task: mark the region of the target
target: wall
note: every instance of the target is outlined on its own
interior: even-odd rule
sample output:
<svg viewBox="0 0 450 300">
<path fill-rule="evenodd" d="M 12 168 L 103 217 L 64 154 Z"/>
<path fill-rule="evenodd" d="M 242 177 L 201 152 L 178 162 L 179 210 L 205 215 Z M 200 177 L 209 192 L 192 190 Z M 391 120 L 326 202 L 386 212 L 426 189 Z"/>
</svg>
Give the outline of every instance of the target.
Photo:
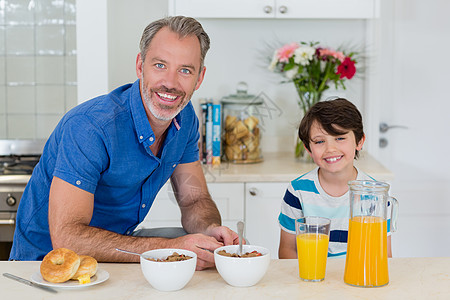
<svg viewBox="0 0 450 300">
<path fill-rule="evenodd" d="M 108 55 L 107 22 L 108 16 L 107 14 L 108 0 L 102 0 L 92 1 L 88 0 L 76 0 L 77 20 L 77 69 L 78 91 L 78 103 L 81 103 L 91 98 L 108 92 Z"/>
<path fill-rule="evenodd" d="M 253 20 L 231 19 L 202 19 L 201 22 L 211 39 L 211 48 L 207 55 L 205 62 L 207 70 L 204 82 L 192 98 L 195 108 L 199 98 L 212 98 L 219 101 L 222 97 L 236 92 L 236 85 L 240 80 L 248 83 L 249 93 L 257 95 L 262 93 L 267 96 L 271 111 L 266 112 L 271 114 L 265 118 L 262 145 L 263 152 L 286 151 L 293 151 L 296 129 L 301 117 L 296 101 L 297 94 L 292 84 L 280 84 L 283 78 L 267 70 L 267 57 L 272 55 L 266 44 L 283 43 L 298 41 L 319 41 L 324 45 L 336 48 L 343 45 L 366 51 L 366 22 L 362 20 Z M 141 33 L 145 26 L 152 21 L 167 15 L 167 1 L 132 1 L 132 5 L 123 0 L 108 1 L 108 22 L 109 90 L 128 82 L 132 82 L 136 79 L 135 70 L 135 60 Z M 346 91 L 330 91 L 327 96 L 337 95 L 346 97 L 352 101 L 363 111 L 364 83 L 360 78 L 348 82 Z"/>
<path fill-rule="evenodd" d="M 167 15 L 167 0 L 133 0 L 129 1 L 119 0 L 108 0 L 108 89 L 110 90 L 129 82 L 133 82 L 137 79 L 135 68 L 136 57 L 139 51 L 139 42 L 144 28 L 151 22 Z"/>
<path fill-rule="evenodd" d="M 8 1 L 1 0 L 0 5 L 0 139 L 18 139 L 47 138 L 63 114 L 77 104 L 76 97 L 77 84 L 76 71 L 76 43 L 75 0 L 55 1 L 12 0 Z"/>
</svg>

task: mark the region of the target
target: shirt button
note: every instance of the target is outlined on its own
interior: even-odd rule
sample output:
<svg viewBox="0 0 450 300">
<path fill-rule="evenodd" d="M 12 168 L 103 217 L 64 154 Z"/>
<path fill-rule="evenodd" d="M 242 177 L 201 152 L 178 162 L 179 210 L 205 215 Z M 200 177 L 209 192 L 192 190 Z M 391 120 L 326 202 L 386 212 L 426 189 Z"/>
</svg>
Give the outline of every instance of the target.
<svg viewBox="0 0 450 300">
<path fill-rule="evenodd" d="M 177 167 L 176 166 L 176 164 L 173 164 L 173 168 Z"/>
<path fill-rule="evenodd" d="M 138 137 L 142 140 L 143 138 L 143 136 Z"/>
<path fill-rule="evenodd" d="M 152 138 L 151 136 L 149 139 L 150 142 L 153 142 L 154 140 L 153 136 Z"/>
<path fill-rule="evenodd" d="M 127 231 L 127 235 L 131 234 L 130 233 L 130 231 Z"/>
<path fill-rule="evenodd" d="M 142 204 L 142 208 L 145 208 L 147 206 L 144 204 Z"/>
<path fill-rule="evenodd" d="M 79 181 L 78 179 L 76 182 L 77 185 L 80 185 L 81 183 L 80 179 Z"/>
</svg>

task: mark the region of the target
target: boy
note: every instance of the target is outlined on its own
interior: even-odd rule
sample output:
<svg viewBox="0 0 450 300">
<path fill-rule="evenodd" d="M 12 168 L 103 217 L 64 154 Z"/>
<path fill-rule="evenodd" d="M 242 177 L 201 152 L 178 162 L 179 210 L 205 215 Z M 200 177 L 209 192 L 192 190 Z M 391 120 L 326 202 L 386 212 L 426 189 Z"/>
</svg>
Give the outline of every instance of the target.
<svg viewBox="0 0 450 300">
<path fill-rule="evenodd" d="M 363 130 L 362 117 L 355 105 L 342 97 L 334 100 L 318 102 L 309 110 L 302 120 L 299 127 L 299 136 L 308 152 L 316 164 L 316 168 L 292 181 L 288 187 L 282 202 L 279 218 L 281 233 L 279 251 L 279 258 L 297 258 L 295 224 L 295 220 L 304 216 L 318 216 L 331 218 L 330 239 L 328 256 L 342 256 L 346 254 L 347 244 L 349 209 L 348 182 L 352 180 L 375 180 L 354 166 L 353 161 L 357 158 L 365 140 L 365 136 Z M 391 251 L 390 236 L 387 238 L 388 256 L 391 257 Z"/>
</svg>

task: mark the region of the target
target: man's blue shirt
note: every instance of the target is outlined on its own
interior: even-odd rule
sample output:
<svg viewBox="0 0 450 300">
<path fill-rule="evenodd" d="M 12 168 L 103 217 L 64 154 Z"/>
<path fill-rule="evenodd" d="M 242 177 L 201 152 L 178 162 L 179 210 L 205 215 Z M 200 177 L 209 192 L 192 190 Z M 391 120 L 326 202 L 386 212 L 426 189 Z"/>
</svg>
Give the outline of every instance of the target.
<svg viewBox="0 0 450 300">
<path fill-rule="evenodd" d="M 128 236 L 147 214 L 159 190 L 167 181 L 178 164 L 193 162 L 199 160 L 198 139 L 198 119 L 190 102 L 174 119 L 168 129 L 164 143 L 158 155 L 154 156 L 149 147 L 154 142 L 155 136 L 148 121 L 139 90 L 139 80 L 131 84 L 125 85 L 107 94 L 81 104 L 70 111 L 62 118 L 47 142 L 42 155 L 25 190 L 18 209 L 16 229 L 10 259 L 23 260 L 41 260 L 52 248 L 48 225 L 48 205 L 50 185 L 54 176 L 94 195 L 94 209 L 90 225 Z"/>
</svg>

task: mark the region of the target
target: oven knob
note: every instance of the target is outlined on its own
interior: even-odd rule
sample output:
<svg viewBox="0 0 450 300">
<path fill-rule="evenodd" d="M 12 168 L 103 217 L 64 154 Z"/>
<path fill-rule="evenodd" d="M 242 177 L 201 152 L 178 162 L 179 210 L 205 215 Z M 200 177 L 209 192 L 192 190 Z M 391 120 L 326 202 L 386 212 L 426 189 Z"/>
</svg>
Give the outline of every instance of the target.
<svg viewBox="0 0 450 300">
<path fill-rule="evenodd" d="M 17 202 L 17 201 L 13 196 L 9 194 L 6 200 L 6 203 L 10 206 L 14 206 Z"/>
</svg>

